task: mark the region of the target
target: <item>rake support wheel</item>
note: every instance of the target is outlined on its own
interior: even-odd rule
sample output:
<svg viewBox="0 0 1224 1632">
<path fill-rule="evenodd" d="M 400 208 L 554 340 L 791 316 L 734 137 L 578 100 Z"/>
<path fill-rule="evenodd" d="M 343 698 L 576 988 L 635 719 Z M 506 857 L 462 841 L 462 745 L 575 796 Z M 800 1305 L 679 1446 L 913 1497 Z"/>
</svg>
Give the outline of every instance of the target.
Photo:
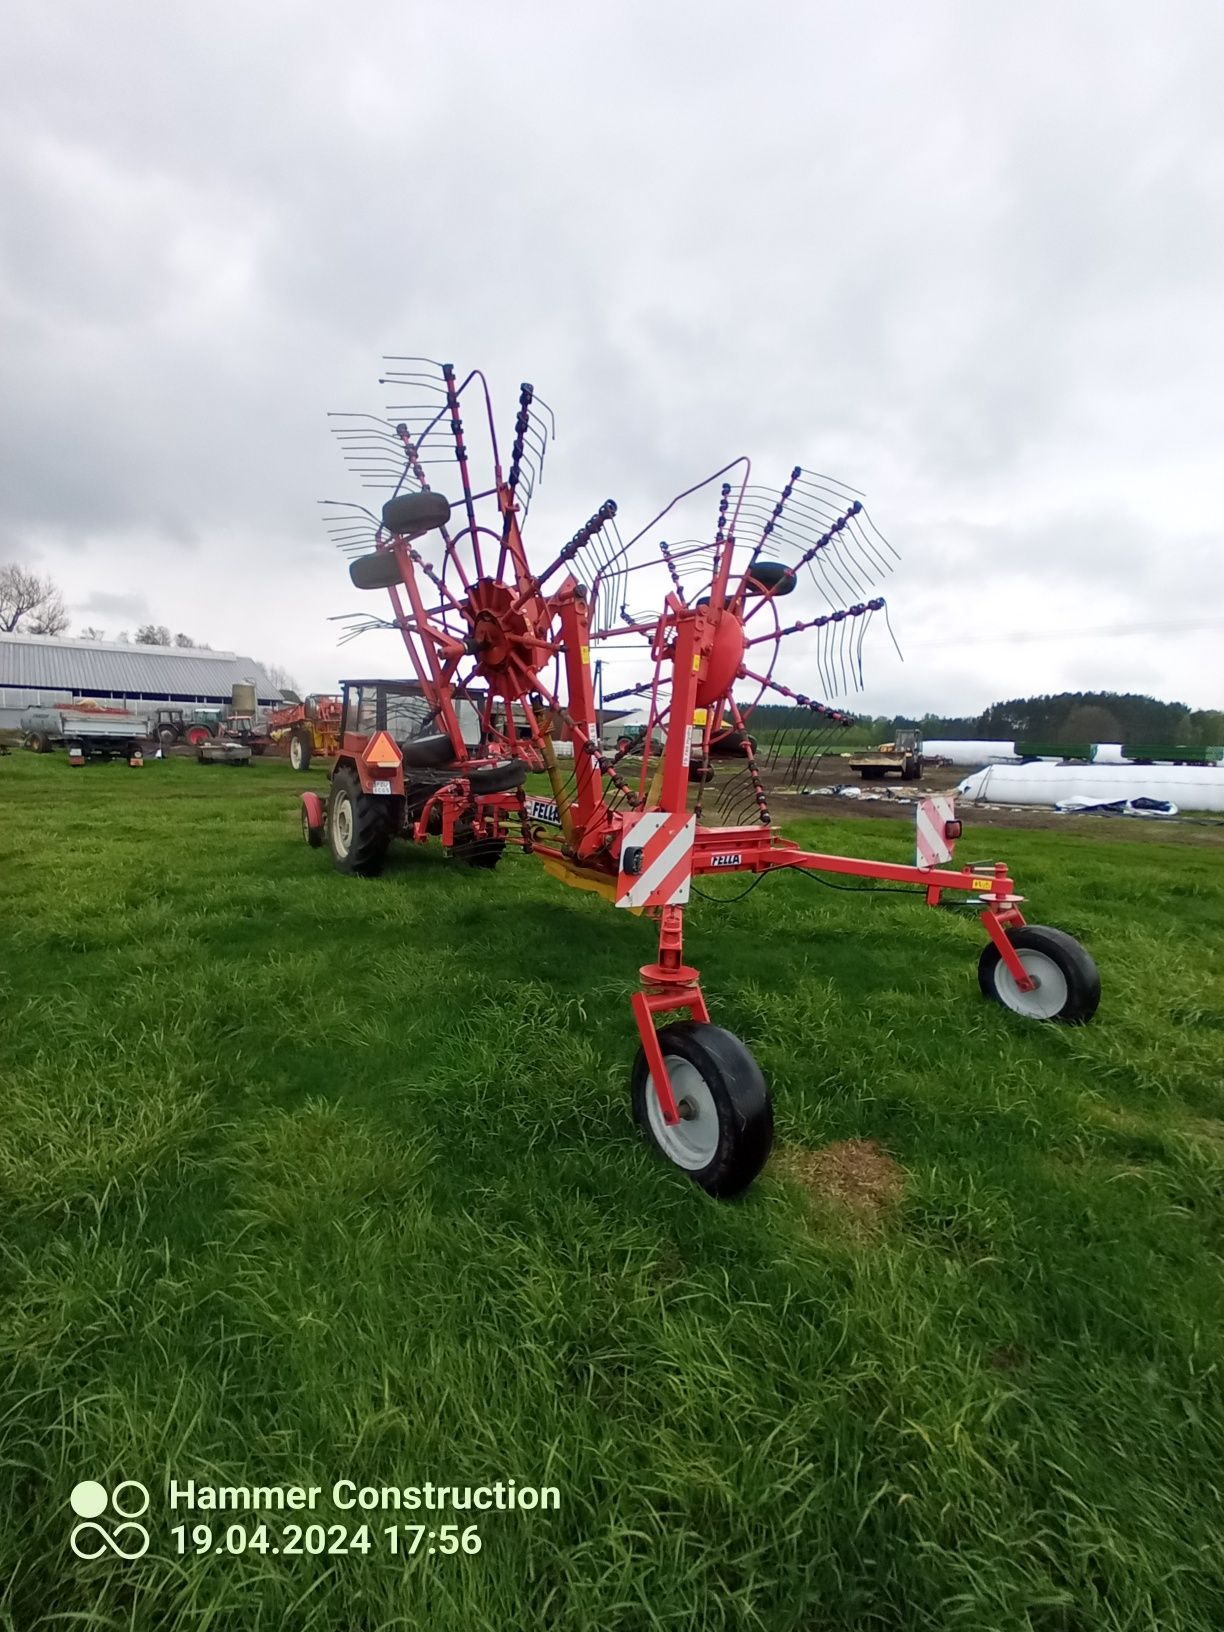
<svg viewBox="0 0 1224 1632">
<path fill-rule="evenodd" d="M 1064 932 L 1041 925 L 1027 925 L 1006 931 L 1029 975 L 1037 982 L 1032 991 L 1022 991 L 1008 970 L 995 943 L 989 942 L 979 958 L 978 977 L 982 994 L 1026 1018 L 1070 1024 L 1085 1024 L 1095 1015 L 1101 996 L 1101 979 L 1096 964 L 1082 944 Z"/>
<path fill-rule="evenodd" d="M 632 1073 L 632 1099 L 634 1118 L 659 1153 L 679 1167 L 711 1195 L 722 1200 L 736 1196 L 748 1188 L 766 1164 L 773 1142 L 773 1113 L 769 1092 L 759 1066 L 745 1045 L 731 1033 L 707 1022 L 679 1021 L 659 1029 L 658 1038 L 682 1120 L 672 1128 L 664 1120 L 643 1048 L 639 1048 Z"/>
</svg>

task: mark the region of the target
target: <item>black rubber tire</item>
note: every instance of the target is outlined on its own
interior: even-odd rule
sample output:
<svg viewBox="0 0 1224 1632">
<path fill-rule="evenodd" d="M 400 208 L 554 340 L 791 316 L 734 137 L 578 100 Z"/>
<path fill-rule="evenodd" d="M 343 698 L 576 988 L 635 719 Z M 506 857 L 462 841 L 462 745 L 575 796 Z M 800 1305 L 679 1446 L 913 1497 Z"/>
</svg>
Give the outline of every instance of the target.
<svg viewBox="0 0 1224 1632">
<path fill-rule="evenodd" d="M 881 781 L 885 779 L 887 773 L 882 767 L 867 767 L 860 770 L 860 776 L 863 781 Z"/>
<path fill-rule="evenodd" d="M 163 751 L 173 746 L 178 740 L 178 735 L 171 726 L 160 726 L 157 732 L 157 738 Z"/>
<path fill-rule="evenodd" d="M 290 764 L 295 771 L 304 772 L 309 769 L 313 752 L 313 742 L 310 736 L 304 732 L 297 732 L 290 739 L 289 752 Z"/>
<path fill-rule="evenodd" d="M 710 784 L 715 778 L 715 769 L 711 766 L 704 766 L 699 762 L 690 762 L 689 769 L 689 780 L 696 784 Z"/>
<path fill-rule="evenodd" d="M 415 538 L 444 525 L 450 518 L 450 505 L 444 495 L 429 490 L 398 495 L 386 501 L 382 508 L 383 526 L 390 532 L 400 537 Z"/>
<path fill-rule="evenodd" d="M 26 748 L 37 755 L 51 752 L 50 742 L 40 733 L 31 733 L 26 740 Z"/>
<path fill-rule="evenodd" d="M 403 579 L 395 552 L 391 550 L 381 550 L 352 560 L 349 565 L 350 579 L 356 588 L 364 590 L 378 590 L 403 585 Z"/>
<path fill-rule="evenodd" d="M 266 751 L 267 744 L 252 745 L 251 749 L 253 756 L 262 757 Z"/>
<path fill-rule="evenodd" d="M 405 769 L 434 769 L 442 767 L 453 768 L 455 751 L 450 739 L 446 734 L 437 732 L 406 740 L 399 745 Z"/>
<path fill-rule="evenodd" d="M 530 772 L 525 759 L 509 759 L 473 771 L 467 779 L 474 794 L 491 794 L 512 791 L 524 785 Z"/>
<path fill-rule="evenodd" d="M 301 821 L 304 839 L 310 848 L 321 848 L 324 841 L 324 832 L 322 828 L 311 827 L 305 805 L 301 806 Z"/>
<path fill-rule="evenodd" d="M 203 723 L 197 722 L 188 728 L 185 734 L 185 739 L 189 746 L 197 748 L 212 740 L 213 732 Z"/>
<path fill-rule="evenodd" d="M 625 737 L 621 737 L 616 744 L 616 752 L 622 756 L 628 753 L 633 745 L 632 739 Z"/>
<path fill-rule="evenodd" d="M 748 595 L 772 593 L 775 598 L 788 595 L 794 591 L 798 581 L 795 569 L 781 562 L 755 561 L 746 576 L 745 589 Z"/>
<path fill-rule="evenodd" d="M 355 772 L 343 767 L 333 775 L 328 807 L 327 830 L 333 864 L 338 871 L 352 875 L 367 877 L 377 876 L 383 869 L 392 834 L 391 800 L 363 793 Z M 346 828 L 341 808 L 346 801 L 351 811 L 348 827 L 351 837 L 347 851 L 340 850 Z"/>
<path fill-rule="evenodd" d="M 711 1195 L 724 1200 L 742 1194 L 764 1168 L 773 1143 L 773 1113 L 769 1091 L 757 1062 L 743 1043 L 730 1032 L 706 1022 L 679 1021 L 661 1028 L 658 1033 L 660 1047 L 671 1072 L 673 1059 L 695 1067 L 713 1100 L 718 1122 L 718 1144 L 712 1159 L 703 1168 L 684 1167 L 660 1142 L 650 1118 L 650 1105 L 655 1097 L 644 1050 L 639 1047 L 632 1073 L 632 1103 L 634 1117 L 651 1144 Z"/>
<path fill-rule="evenodd" d="M 1099 969 L 1085 947 L 1073 937 L 1057 929 L 1038 925 L 1025 925 L 1007 931 L 1008 938 L 1018 950 L 1027 949 L 1043 954 L 1058 966 L 1067 987 L 1066 999 L 1056 1013 L 1044 1016 L 1029 1015 L 1007 1003 L 999 984 L 1001 977 L 1007 973 L 1000 954 L 993 942 L 988 942 L 979 959 L 978 970 L 979 986 L 983 996 L 1025 1017 L 1075 1025 L 1086 1024 L 1096 1013 L 1102 993 Z"/>
<path fill-rule="evenodd" d="M 492 870 L 499 864 L 506 847 L 506 841 L 502 839 L 473 839 L 451 847 L 450 858 L 470 867 L 485 870 Z"/>
</svg>

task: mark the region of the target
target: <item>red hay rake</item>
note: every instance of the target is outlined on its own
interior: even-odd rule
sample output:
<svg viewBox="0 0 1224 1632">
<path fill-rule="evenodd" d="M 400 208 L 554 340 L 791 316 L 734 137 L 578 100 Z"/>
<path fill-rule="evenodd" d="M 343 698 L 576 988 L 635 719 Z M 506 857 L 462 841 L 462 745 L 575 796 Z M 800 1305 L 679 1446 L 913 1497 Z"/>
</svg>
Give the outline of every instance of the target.
<svg viewBox="0 0 1224 1632">
<path fill-rule="evenodd" d="M 635 1116 L 659 1151 L 717 1197 L 742 1192 L 765 1164 L 773 1138 L 771 1097 L 755 1060 L 740 1040 L 711 1023 L 698 972 L 683 960 L 683 916 L 695 875 L 804 869 L 920 890 L 930 906 L 957 891 L 977 910 L 988 938 L 978 966 L 982 991 L 1023 1016 L 1080 1023 L 1095 1013 L 1101 984 L 1090 954 L 1063 932 L 1026 924 L 1006 864 L 951 865 L 959 825 L 946 799 L 920 807 L 919 863 L 900 865 L 804 851 L 773 827 L 763 769 L 780 769 L 796 784 L 850 716 L 783 683 L 776 672 L 786 642 L 800 635 L 827 697 L 859 687 L 864 636 L 885 600 L 866 594 L 896 559 L 854 492 L 796 466 L 780 491 L 753 484 L 749 459 L 741 457 L 676 497 L 640 531 L 623 540 L 610 499 L 537 571 L 522 536 L 552 429 L 550 410 L 522 385 L 508 468 L 503 467 L 485 376 L 416 358 L 393 358 L 384 379 L 414 399 L 380 416 L 333 415 L 346 458 L 367 486 L 391 491 L 378 515 L 361 505 L 332 506 L 329 528 L 348 554 L 353 585 L 389 593 L 391 618 L 356 618 L 345 639 L 377 626 L 401 631 L 416 682 L 346 682 L 342 741 L 325 810 L 317 794 L 303 795 L 303 828 L 310 843 L 329 842 L 335 866 L 346 872 L 379 872 L 391 838 L 440 839 L 450 856 L 477 866 L 495 866 L 507 844 L 517 844 L 563 881 L 658 920 L 658 948 L 631 1003 L 641 1043 L 631 1082 Z M 628 742 L 611 754 L 601 744 L 592 654 L 630 649 L 640 678 L 602 701 L 632 698 L 645 707 L 647 724 L 636 769 Z M 755 706 L 771 695 L 802 711 L 808 729 L 779 738 L 763 755 L 749 728 Z M 557 826 L 543 839 L 524 785 L 532 771 L 548 774 Z M 478 480 L 462 409 L 474 400 L 483 474 Z M 779 603 L 801 590 L 806 616 L 784 624 Z M 717 762 L 720 788 L 712 821 L 702 811 Z M 455 501 L 431 485 L 442 466 Z M 395 710 L 410 692 L 416 703 L 410 722 Z"/>
</svg>

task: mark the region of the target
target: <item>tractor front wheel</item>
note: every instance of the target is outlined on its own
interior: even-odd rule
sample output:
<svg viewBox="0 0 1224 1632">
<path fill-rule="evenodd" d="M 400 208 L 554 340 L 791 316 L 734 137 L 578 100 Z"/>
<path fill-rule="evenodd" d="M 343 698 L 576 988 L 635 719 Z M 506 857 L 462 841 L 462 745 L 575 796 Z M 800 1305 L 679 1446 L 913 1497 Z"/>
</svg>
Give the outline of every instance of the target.
<svg viewBox="0 0 1224 1632">
<path fill-rule="evenodd" d="M 1027 1018 L 1083 1025 L 1095 1015 L 1101 996 L 1101 979 L 1096 964 L 1082 944 L 1062 931 L 1040 925 L 1026 925 L 1006 932 L 1025 969 L 1035 983 L 1031 990 L 1022 991 L 993 942 L 987 944 L 979 959 L 978 976 L 982 995 Z"/>
<path fill-rule="evenodd" d="M 290 740 L 289 753 L 290 766 L 296 771 L 301 772 L 308 770 L 312 758 L 313 746 L 311 739 L 307 734 L 300 732 L 294 734 Z"/>
<path fill-rule="evenodd" d="M 713 1196 L 724 1200 L 744 1192 L 765 1166 L 774 1139 L 771 1097 L 758 1064 L 743 1043 L 731 1033 L 709 1023 L 679 1021 L 659 1029 L 658 1040 L 682 1120 L 670 1127 L 664 1119 L 644 1050 L 639 1048 L 632 1074 L 633 1116 L 655 1148 Z"/>
<path fill-rule="evenodd" d="M 346 768 L 337 771 L 333 777 L 328 809 L 327 832 L 334 867 L 341 872 L 367 877 L 376 876 L 383 868 L 391 837 L 392 820 L 389 800 L 381 797 L 362 793 L 356 773 Z"/>
</svg>

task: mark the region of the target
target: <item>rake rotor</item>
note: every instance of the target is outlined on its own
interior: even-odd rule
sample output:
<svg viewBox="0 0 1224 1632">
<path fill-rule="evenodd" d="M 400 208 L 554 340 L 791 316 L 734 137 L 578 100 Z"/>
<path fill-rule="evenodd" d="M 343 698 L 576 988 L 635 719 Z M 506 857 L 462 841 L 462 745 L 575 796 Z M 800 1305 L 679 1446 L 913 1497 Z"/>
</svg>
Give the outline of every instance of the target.
<svg viewBox="0 0 1224 1632">
<path fill-rule="evenodd" d="M 387 593 L 391 615 L 347 614 L 345 640 L 372 629 L 398 629 L 416 677 L 411 709 L 402 709 L 403 682 L 344 682 L 345 725 L 326 816 L 317 795 L 303 794 L 303 829 L 312 845 L 328 838 L 341 871 L 377 872 L 393 832 L 420 842 L 436 834 L 452 857 L 493 867 L 507 844 L 520 844 L 561 880 L 658 919 L 658 952 L 632 1001 L 641 1047 L 633 1076 L 634 1113 L 657 1147 L 714 1195 L 735 1195 L 760 1171 L 772 1140 L 772 1109 L 762 1074 L 743 1044 L 710 1023 L 697 971 L 683 962 L 682 920 L 694 876 L 723 871 L 831 873 L 903 887 L 937 906 L 947 891 L 968 894 L 990 935 L 978 974 L 984 990 L 1021 1014 L 1078 1021 L 1094 1012 L 1100 983 L 1088 953 L 1061 932 L 1026 927 L 1005 864 L 947 868 L 959 828 L 948 800 L 930 799 L 920 808 L 915 866 L 804 852 L 772 824 L 767 780 L 800 783 L 831 738 L 853 721 L 838 703 L 863 687 L 863 650 L 874 619 L 888 610 L 877 586 L 898 559 L 853 489 L 795 465 L 778 489 L 755 483 L 749 459 L 740 457 L 677 495 L 637 532 L 623 536 L 615 501 L 601 502 L 565 542 L 532 557 L 523 533 L 555 424 L 529 383 L 521 386 L 505 461 L 485 376 L 416 357 L 393 357 L 382 379 L 396 394 L 385 415 L 333 415 L 345 462 L 364 487 L 386 495 L 378 512 L 361 504 L 327 504 L 324 520 L 357 588 Z M 606 704 L 633 699 L 646 724 L 610 749 L 603 730 Z M 751 731 L 756 710 L 779 698 L 795 720 L 762 749 Z M 548 775 L 554 831 L 539 833 L 526 792 L 531 771 Z M 624 684 L 596 695 L 603 666 L 624 665 Z M 721 824 L 706 824 L 701 807 L 714 779 Z M 377 707 L 373 730 L 362 726 L 367 691 Z M 681 1011 L 691 1018 L 656 1029 L 657 1017 Z M 808 674 L 818 680 L 819 698 L 802 689 Z"/>
</svg>

